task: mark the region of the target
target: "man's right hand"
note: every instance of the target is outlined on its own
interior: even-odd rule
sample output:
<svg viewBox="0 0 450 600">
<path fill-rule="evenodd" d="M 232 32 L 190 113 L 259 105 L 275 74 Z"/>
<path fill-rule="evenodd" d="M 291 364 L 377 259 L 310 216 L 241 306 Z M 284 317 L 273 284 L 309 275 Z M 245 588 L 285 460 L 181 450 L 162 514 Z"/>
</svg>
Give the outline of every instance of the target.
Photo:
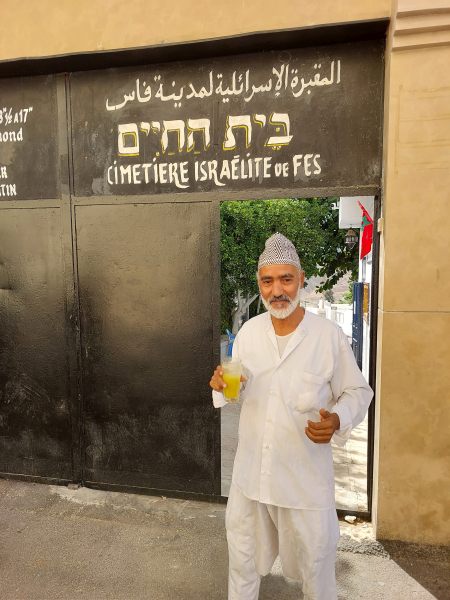
<svg viewBox="0 0 450 600">
<path fill-rule="evenodd" d="M 212 389 L 221 393 L 226 386 L 226 385 L 222 377 L 223 373 L 223 371 L 221 365 L 218 365 L 215 370 L 209 384 Z"/>
<path fill-rule="evenodd" d="M 218 365 L 215 370 L 209 384 L 212 389 L 219 392 L 223 392 L 223 389 L 227 386 L 223 378 L 223 370 L 221 365 Z M 241 374 L 241 382 L 247 381 L 247 378 Z"/>
</svg>

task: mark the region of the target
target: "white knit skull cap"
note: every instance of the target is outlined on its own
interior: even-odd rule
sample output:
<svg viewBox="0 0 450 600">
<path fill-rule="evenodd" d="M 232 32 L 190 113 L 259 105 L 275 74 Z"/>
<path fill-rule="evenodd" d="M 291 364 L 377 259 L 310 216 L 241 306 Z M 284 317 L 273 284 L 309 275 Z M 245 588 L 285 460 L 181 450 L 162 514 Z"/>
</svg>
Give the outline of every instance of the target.
<svg viewBox="0 0 450 600">
<path fill-rule="evenodd" d="M 295 266 L 299 269 L 301 269 L 300 261 L 296 250 L 292 242 L 288 238 L 277 232 L 267 239 L 265 243 L 265 247 L 259 258 L 258 265 L 258 271 L 262 266 L 277 264 L 290 264 Z"/>
</svg>

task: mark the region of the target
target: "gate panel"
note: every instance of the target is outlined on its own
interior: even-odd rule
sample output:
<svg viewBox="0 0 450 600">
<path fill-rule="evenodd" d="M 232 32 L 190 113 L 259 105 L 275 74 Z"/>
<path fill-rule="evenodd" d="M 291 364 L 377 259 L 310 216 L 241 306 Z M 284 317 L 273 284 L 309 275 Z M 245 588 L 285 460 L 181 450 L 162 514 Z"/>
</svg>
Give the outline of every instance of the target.
<svg viewBox="0 0 450 600">
<path fill-rule="evenodd" d="M 381 172 L 381 147 L 383 88 L 383 42 L 370 40 L 365 42 L 268 52 L 231 57 L 70 74 L 73 125 L 74 195 L 78 197 L 192 193 L 197 196 L 203 192 L 270 189 L 311 190 L 314 197 L 317 190 L 378 186 Z"/>
<path fill-rule="evenodd" d="M 195 493 L 220 494 L 219 414 L 212 409 L 208 386 L 218 334 L 212 323 L 219 301 L 217 268 L 218 222 L 211 228 L 211 203 L 241 193 L 254 197 L 369 193 L 380 186 L 383 64 L 383 42 L 372 41 L 204 60 L 72 74 L 65 76 L 19 78 L 0 81 L 0 432 L 0 472 Z"/>
<path fill-rule="evenodd" d="M 85 430 L 85 481 L 212 494 L 214 490 L 215 441 L 219 431 L 218 418 L 211 406 L 208 383 L 212 362 L 212 299 L 210 241 L 210 203 L 159 204 L 76 206 L 77 250 L 80 294 Z M 220 485 L 220 472 L 215 476 Z"/>
<path fill-rule="evenodd" d="M 58 154 L 59 150 L 57 140 L 57 94 L 56 77 L 52 75 L 40 77 L 28 77 L 12 79 L 0 79 L 0 201 L 43 199 L 60 197 L 60 173 L 58 167 Z"/>
<path fill-rule="evenodd" d="M 71 419 L 69 399 L 69 378 L 65 326 L 65 297 L 60 208 L 36 209 L 31 210 L 17 209 L 4 209 L 0 211 L 0 448 L 0 472 L 66 479 L 72 479 Z"/>
</svg>

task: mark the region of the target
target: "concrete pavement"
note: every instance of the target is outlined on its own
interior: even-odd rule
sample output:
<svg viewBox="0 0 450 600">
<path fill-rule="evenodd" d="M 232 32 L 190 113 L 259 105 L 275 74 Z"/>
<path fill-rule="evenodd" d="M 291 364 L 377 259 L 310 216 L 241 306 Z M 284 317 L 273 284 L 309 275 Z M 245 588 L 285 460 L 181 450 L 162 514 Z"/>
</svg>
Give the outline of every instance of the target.
<svg viewBox="0 0 450 600">
<path fill-rule="evenodd" d="M 0 599 L 5 600 L 175 600 L 226 600 L 227 558 L 223 505 L 91 490 L 84 488 L 72 490 L 64 487 L 0 480 Z M 340 600 L 423 600 L 448 598 L 450 587 L 449 553 L 443 549 L 389 543 L 382 545 L 375 541 L 369 524 L 350 525 L 342 522 L 342 534 L 337 563 L 337 574 Z M 263 579 L 260 600 L 297 600 L 302 597 L 298 585 L 283 578 L 278 562 L 269 575 Z"/>
</svg>

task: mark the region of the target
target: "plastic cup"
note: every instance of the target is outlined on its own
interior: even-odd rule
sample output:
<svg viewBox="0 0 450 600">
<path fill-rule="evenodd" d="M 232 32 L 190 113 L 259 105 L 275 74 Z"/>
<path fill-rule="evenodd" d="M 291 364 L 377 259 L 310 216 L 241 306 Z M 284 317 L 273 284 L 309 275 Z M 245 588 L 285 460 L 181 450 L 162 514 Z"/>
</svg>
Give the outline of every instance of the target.
<svg viewBox="0 0 450 600">
<path fill-rule="evenodd" d="M 234 403 L 238 402 L 241 382 L 242 366 L 241 362 L 238 360 L 230 360 L 232 361 L 227 361 L 222 364 L 223 375 L 222 376 L 226 386 L 223 391 L 224 395 L 228 402 Z"/>
</svg>

